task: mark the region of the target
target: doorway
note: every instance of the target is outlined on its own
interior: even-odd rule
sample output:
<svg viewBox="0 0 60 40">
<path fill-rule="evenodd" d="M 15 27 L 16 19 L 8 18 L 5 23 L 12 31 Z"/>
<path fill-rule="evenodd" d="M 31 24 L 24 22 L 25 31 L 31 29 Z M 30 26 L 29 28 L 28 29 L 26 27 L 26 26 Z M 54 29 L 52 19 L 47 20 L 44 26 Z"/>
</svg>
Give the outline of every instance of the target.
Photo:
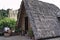
<svg viewBox="0 0 60 40">
<path fill-rule="evenodd" d="M 25 34 L 27 34 L 28 28 L 28 17 L 25 17 Z"/>
</svg>

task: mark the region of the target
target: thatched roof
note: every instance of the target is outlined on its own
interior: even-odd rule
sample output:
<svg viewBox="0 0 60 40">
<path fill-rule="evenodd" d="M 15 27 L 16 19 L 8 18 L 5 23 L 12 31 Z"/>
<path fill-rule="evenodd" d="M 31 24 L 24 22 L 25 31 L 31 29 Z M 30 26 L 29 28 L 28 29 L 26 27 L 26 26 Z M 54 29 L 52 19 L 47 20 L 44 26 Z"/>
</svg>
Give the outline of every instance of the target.
<svg viewBox="0 0 60 40">
<path fill-rule="evenodd" d="M 43 38 L 52 37 L 60 36 L 60 29 L 57 17 L 57 13 L 59 10 L 59 8 L 52 4 L 47 3 L 36 0 L 23 0 L 26 12 L 28 15 L 31 26 L 34 33 L 35 39 Z"/>
<path fill-rule="evenodd" d="M 57 13 L 57 17 L 60 17 L 60 9 Z"/>
</svg>

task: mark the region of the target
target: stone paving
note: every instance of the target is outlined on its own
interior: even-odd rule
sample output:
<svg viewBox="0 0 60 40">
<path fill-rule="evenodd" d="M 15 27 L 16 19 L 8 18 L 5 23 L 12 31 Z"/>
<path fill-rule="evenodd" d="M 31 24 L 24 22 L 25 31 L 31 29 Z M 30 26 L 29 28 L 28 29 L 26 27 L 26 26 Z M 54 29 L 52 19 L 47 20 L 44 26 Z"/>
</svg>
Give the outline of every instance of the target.
<svg viewBox="0 0 60 40">
<path fill-rule="evenodd" d="M 17 36 L 5 37 L 1 36 L 3 37 L 0 36 L 0 40 L 32 40 L 24 36 L 19 36 L 21 35 Z"/>
</svg>

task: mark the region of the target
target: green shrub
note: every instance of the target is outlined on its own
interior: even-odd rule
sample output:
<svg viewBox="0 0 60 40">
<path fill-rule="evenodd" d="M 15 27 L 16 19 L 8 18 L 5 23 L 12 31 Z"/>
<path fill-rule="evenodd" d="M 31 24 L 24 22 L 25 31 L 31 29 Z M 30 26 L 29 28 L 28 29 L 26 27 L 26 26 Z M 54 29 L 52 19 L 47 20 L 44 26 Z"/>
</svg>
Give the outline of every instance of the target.
<svg viewBox="0 0 60 40">
<path fill-rule="evenodd" d="M 7 26 L 13 29 L 15 29 L 16 23 L 17 22 L 13 19 L 11 19 L 6 17 L 0 20 L 0 29 L 2 29 Z"/>
</svg>

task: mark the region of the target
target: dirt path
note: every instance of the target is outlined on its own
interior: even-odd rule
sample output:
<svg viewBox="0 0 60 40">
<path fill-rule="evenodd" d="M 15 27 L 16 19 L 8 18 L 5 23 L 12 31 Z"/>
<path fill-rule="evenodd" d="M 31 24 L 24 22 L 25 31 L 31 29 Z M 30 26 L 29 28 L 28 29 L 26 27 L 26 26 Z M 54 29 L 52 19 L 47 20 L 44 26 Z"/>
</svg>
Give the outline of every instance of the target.
<svg viewBox="0 0 60 40">
<path fill-rule="evenodd" d="M 12 36 L 10 37 L 0 37 L 0 40 L 32 40 L 28 38 L 23 36 Z"/>
</svg>

